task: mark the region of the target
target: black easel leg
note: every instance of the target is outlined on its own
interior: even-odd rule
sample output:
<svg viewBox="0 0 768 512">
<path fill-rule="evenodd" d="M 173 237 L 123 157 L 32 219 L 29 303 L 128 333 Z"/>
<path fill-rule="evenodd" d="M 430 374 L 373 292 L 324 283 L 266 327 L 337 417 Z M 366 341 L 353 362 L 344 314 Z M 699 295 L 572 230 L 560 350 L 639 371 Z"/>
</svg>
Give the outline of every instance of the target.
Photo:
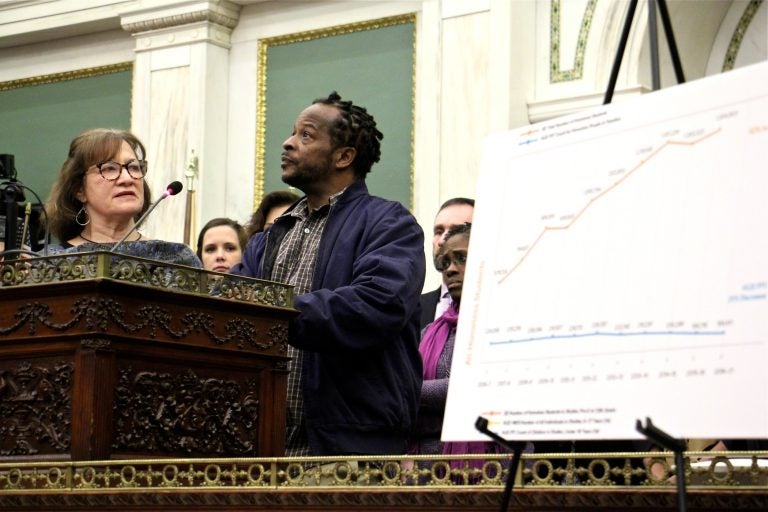
<svg viewBox="0 0 768 512">
<path fill-rule="evenodd" d="M 500 511 L 505 512 L 509 506 L 515 478 L 516 478 L 522 453 L 526 443 L 521 441 L 510 441 L 505 439 L 488 429 L 488 420 L 480 416 L 476 419 L 475 426 L 477 430 L 492 438 L 495 442 L 512 450 L 513 455 L 511 461 L 501 501 Z"/>
<path fill-rule="evenodd" d="M 516 443 L 518 444 L 513 451 L 513 455 L 511 461 L 508 473 L 507 481 L 506 481 L 499 510 L 502 512 L 507 512 L 511 498 L 513 487 L 517 474 L 522 451 L 522 447 L 520 443 Z"/>
<path fill-rule="evenodd" d="M 656 0 L 648 0 L 648 18 L 649 38 L 650 48 L 651 70 L 651 76 L 652 90 L 655 91 L 660 89 L 660 69 L 658 43 L 658 33 L 656 7 Z"/>
<path fill-rule="evenodd" d="M 631 0 L 628 8 L 623 27 L 619 45 L 613 64 L 609 80 L 609 84 L 605 94 L 603 104 L 607 104 L 611 103 L 623 57 L 630 32 L 633 18 L 637 5 L 637 0 Z"/>
<path fill-rule="evenodd" d="M 675 456 L 677 487 L 677 496 L 678 512 L 686 512 L 686 489 L 685 474 L 683 458 L 683 452 L 686 446 L 682 440 L 676 439 L 671 436 L 654 425 L 650 418 L 646 418 L 646 424 L 644 427 L 639 419 L 636 423 L 636 430 L 642 434 L 648 439 L 663 448 L 674 452 Z"/>
<path fill-rule="evenodd" d="M 686 502 L 686 494 L 685 471 L 683 454 L 682 450 L 676 450 L 675 453 L 677 488 L 677 496 L 678 512 L 686 512 L 687 507 Z"/>
<path fill-rule="evenodd" d="M 659 12 L 661 18 L 667 41 L 669 50 L 678 84 L 686 83 L 681 62 L 673 31 L 669 14 L 667 7 L 666 0 L 658 0 Z"/>
</svg>

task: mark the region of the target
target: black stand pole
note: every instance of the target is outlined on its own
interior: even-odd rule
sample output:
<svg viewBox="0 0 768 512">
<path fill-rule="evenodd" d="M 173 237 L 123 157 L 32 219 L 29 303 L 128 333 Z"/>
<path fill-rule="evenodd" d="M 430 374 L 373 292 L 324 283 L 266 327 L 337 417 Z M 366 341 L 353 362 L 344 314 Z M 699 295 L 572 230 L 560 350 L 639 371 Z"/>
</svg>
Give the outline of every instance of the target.
<svg viewBox="0 0 768 512">
<path fill-rule="evenodd" d="M 669 13 L 667 7 L 666 0 L 659 0 L 659 11 L 666 37 L 676 77 L 678 84 L 686 83 L 681 62 L 673 31 Z"/>
<path fill-rule="evenodd" d="M 656 0 L 648 0 L 648 23 L 650 50 L 651 74 L 652 91 L 660 90 L 659 50 L 658 49 L 658 33 L 656 7 Z"/>
<path fill-rule="evenodd" d="M 646 418 L 646 425 L 644 428 L 638 419 L 636 425 L 636 430 L 645 436 L 651 441 L 664 448 L 674 452 L 675 457 L 677 492 L 678 512 L 686 512 L 686 495 L 685 474 L 683 454 L 686 446 L 682 440 L 676 439 L 653 425 L 650 418 Z"/>
<path fill-rule="evenodd" d="M 648 0 L 649 4 L 648 8 L 651 54 L 651 70 L 653 91 L 660 88 L 660 78 L 658 52 L 658 43 L 656 5 L 658 9 L 667 40 L 669 50 L 678 84 L 686 82 L 667 7 L 666 0 Z M 627 12 L 621 34 L 619 44 L 612 67 L 608 86 L 604 98 L 603 104 L 611 103 L 616 83 L 629 36 L 633 19 L 637 6 L 637 0 L 631 0 Z"/>
<path fill-rule="evenodd" d="M 17 227 L 18 203 L 17 205 L 18 190 L 13 183 L 8 183 L 3 191 L 5 206 L 5 229 L 4 250 L 14 250 L 20 247 L 17 241 Z"/>
<path fill-rule="evenodd" d="M 521 441 L 510 441 L 505 439 L 488 429 L 488 420 L 482 417 L 478 417 L 475 424 L 476 429 L 492 438 L 496 442 L 512 450 L 512 457 L 499 511 L 504 512 L 508 509 L 511 497 L 514 481 L 516 477 L 522 452 L 526 443 Z"/>
<path fill-rule="evenodd" d="M 603 104 L 607 104 L 611 103 L 618 75 L 631 28 L 632 22 L 637 6 L 637 0 L 631 0 L 626 14 L 617 52 L 615 56 L 610 75 L 608 87 L 605 94 Z"/>
</svg>

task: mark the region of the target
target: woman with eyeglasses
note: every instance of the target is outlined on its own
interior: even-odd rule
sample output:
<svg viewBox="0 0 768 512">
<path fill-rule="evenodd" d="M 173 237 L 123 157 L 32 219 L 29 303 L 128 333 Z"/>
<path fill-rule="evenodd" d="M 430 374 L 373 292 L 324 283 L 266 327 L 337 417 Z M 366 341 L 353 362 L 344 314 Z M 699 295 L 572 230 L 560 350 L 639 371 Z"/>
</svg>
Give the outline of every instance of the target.
<svg viewBox="0 0 768 512">
<path fill-rule="evenodd" d="M 49 253 L 109 250 L 128 233 L 128 237 L 116 250 L 121 253 L 201 268 L 201 264 L 192 250 L 184 244 L 145 239 L 140 231 L 132 231 L 136 222 L 151 205 L 150 190 L 144 178 L 147 172 L 146 151 L 141 141 L 130 132 L 114 129 L 96 128 L 81 133 L 71 142 L 68 156 L 61 168 L 48 200 L 49 227 L 52 235 L 59 240 L 60 245 L 49 247 Z"/>
<path fill-rule="evenodd" d="M 423 364 L 423 381 L 415 433 L 409 447 L 409 454 L 444 455 L 479 453 L 497 453 L 494 443 L 478 442 L 452 442 L 444 443 L 440 440 L 447 395 L 453 351 L 462 293 L 471 227 L 471 222 L 451 227 L 444 238 L 444 242 L 435 258 L 435 265 L 439 271 L 452 299 L 452 303 L 448 310 L 423 330 L 419 349 Z M 460 467 L 462 463 L 452 462 L 451 467 Z"/>
</svg>

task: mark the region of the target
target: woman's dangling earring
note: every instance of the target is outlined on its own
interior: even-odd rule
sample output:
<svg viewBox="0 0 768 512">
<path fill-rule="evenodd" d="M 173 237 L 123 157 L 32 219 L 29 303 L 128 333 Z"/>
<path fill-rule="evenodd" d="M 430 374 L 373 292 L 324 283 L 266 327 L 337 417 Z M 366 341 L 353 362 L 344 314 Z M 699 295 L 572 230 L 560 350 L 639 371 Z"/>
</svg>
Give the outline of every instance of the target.
<svg viewBox="0 0 768 512">
<path fill-rule="evenodd" d="M 74 219 L 77 224 L 81 226 L 85 226 L 89 224 L 90 222 L 90 217 L 85 207 L 85 205 L 82 205 L 81 209 L 76 214 Z M 81 214 L 84 214 L 85 218 L 84 222 L 80 220 Z"/>
</svg>

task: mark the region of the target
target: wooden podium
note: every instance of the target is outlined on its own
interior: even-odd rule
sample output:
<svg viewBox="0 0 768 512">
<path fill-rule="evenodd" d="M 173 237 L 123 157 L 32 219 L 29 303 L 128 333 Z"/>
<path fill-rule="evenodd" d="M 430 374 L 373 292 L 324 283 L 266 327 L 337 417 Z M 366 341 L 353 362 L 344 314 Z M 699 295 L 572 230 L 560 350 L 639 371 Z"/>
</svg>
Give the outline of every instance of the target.
<svg viewBox="0 0 768 512">
<path fill-rule="evenodd" d="M 143 458 L 283 456 L 284 450 L 288 322 L 293 315 L 291 287 L 257 280 L 218 275 L 191 268 L 97 252 L 4 263 L 0 291 L 0 460 L 101 460 Z"/>
</svg>

